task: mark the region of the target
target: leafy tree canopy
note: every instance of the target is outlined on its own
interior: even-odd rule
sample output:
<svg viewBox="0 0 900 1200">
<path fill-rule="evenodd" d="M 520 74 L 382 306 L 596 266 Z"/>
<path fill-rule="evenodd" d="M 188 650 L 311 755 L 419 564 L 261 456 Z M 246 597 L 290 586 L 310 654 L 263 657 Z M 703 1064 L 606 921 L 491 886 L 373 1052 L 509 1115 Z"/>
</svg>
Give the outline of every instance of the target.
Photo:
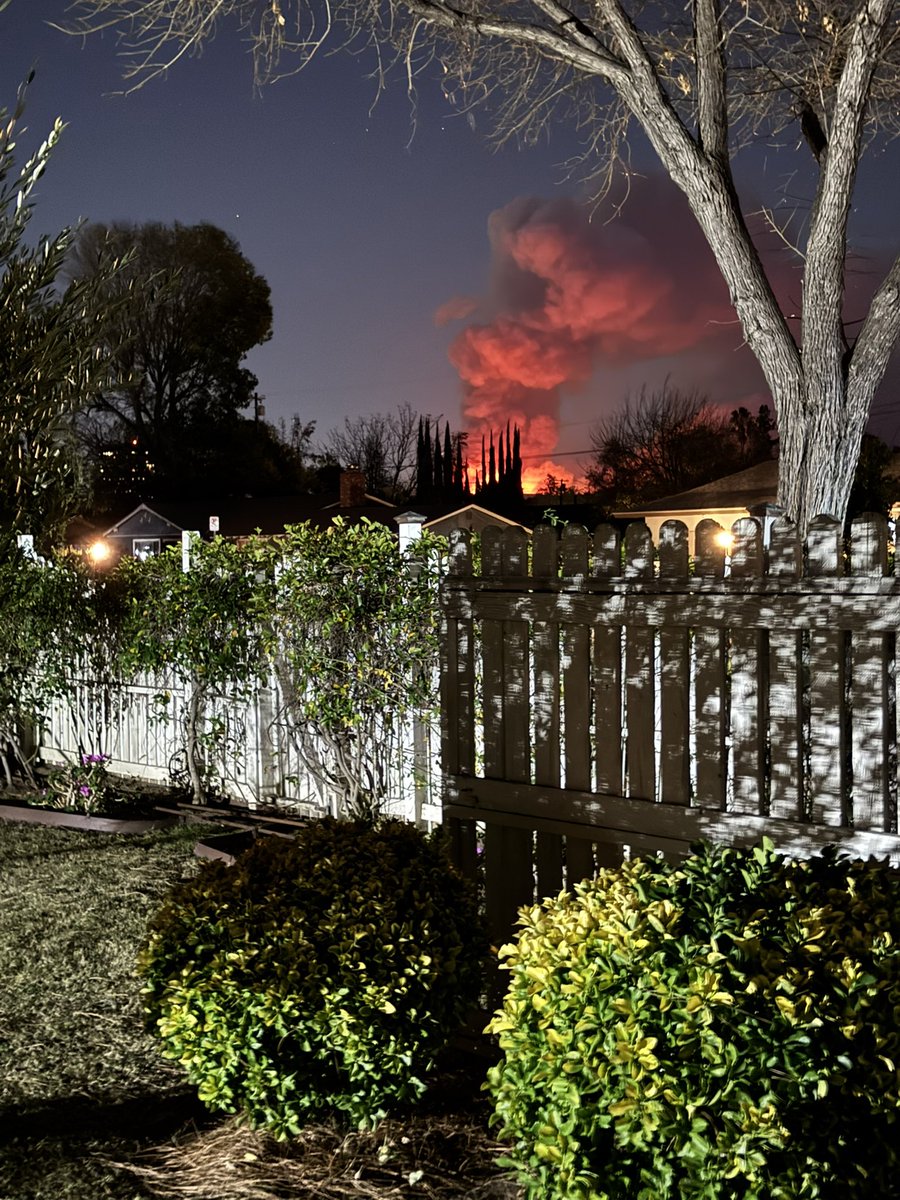
<svg viewBox="0 0 900 1200">
<path fill-rule="evenodd" d="M 147 494 L 184 494 L 191 481 L 209 470 L 213 450 L 254 398 L 257 379 L 241 365 L 247 351 L 271 337 L 272 317 L 269 287 L 228 234 L 209 223 L 192 226 L 152 224 L 91 225 L 81 232 L 68 269 L 76 280 L 89 281 L 105 274 L 109 261 L 128 255 L 127 266 L 103 288 L 109 299 L 117 304 L 117 318 L 112 340 L 117 371 L 116 380 L 97 395 L 91 420 L 82 431 L 96 456 L 137 441 L 148 463 Z"/>
</svg>

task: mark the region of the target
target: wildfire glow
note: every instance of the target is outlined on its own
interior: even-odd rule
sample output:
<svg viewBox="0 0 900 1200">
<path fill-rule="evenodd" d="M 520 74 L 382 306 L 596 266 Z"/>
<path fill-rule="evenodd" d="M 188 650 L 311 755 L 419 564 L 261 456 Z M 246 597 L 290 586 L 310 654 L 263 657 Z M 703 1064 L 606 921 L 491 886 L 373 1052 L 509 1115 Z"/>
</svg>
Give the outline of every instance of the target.
<svg viewBox="0 0 900 1200">
<path fill-rule="evenodd" d="M 522 478 L 523 490 L 525 494 L 539 494 L 547 492 L 547 482 L 548 476 L 552 476 L 558 483 L 570 488 L 579 486 L 580 480 L 571 470 L 549 459 L 548 459 L 538 464 L 529 464 L 523 467 Z"/>
<path fill-rule="evenodd" d="M 463 387 L 461 414 L 471 447 L 510 424 L 520 430 L 524 461 L 523 486 L 526 492 L 544 491 L 548 474 L 567 486 L 577 482 L 575 471 L 553 460 L 560 447 L 560 399 L 587 390 L 597 368 L 622 366 L 681 354 L 724 337 L 732 347 L 733 311 L 713 260 L 691 220 L 686 204 L 667 181 L 655 178 L 632 182 L 624 211 L 612 223 L 571 199 L 545 200 L 523 196 L 492 213 L 488 224 L 491 248 L 490 287 L 483 298 L 457 297 L 444 304 L 434 318 L 440 325 L 452 320 L 466 321 L 448 350 Z"/>
</svg>

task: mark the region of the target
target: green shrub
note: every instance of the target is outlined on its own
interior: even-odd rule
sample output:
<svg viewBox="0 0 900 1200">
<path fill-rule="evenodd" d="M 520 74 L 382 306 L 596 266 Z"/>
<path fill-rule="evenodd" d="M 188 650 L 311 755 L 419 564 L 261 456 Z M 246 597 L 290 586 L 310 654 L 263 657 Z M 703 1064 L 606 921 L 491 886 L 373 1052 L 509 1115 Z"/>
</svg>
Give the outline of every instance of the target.
<svg viewBox="0 0 900 1200">
<path fill-rule="evenodd" d="M 490 1073 L 487 1087 L 529 1196 L 536 1199 L 697 1200 L 897 1197 L 900 1153 L 900 877 L 886 863 L 840 860 L 830 853 L 806 863 L 783 860 L 768 845 L 749 851 L 701 849 L 683 864 L 636 860 L 521 913 L 517 943 L 500 951 L 512 976 L 503 1007 L 491 1021 L 505 1058 Z"/>
<path fill-rule="evenodd" d="M 373 1124 L 389 1107 L 419 1097 L 437 1055 L 478 998 L 486 949 L 471 889 L 450 867 L 437 845 L 413 827 L 396 821 L 375 825 L 327 820 L 306 825 L 295 839 L 262 839 L 230 868 L 215 862 L 174 890 L 154 922 L 138 968 L 144 979 L 145 1009 L 169 1057 L 180 1061 L 208 1107 L 244 1114 L 250 1122 L 286 1137 L 311 1118 L 339 1112 L 358 1124 Z"/>
</svg>

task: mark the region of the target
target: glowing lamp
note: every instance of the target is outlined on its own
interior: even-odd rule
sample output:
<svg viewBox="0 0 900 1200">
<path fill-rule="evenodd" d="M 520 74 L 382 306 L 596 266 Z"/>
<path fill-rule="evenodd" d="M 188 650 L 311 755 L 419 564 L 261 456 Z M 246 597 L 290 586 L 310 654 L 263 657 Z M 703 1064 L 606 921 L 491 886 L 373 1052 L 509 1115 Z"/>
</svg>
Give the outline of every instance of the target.
<svg viewBox="0 0 900 1200">
<path fill-rule="evenodd" d="M 730 531 L 722 530 L 715 537 L 716 543 L 730 555 L 734 542 L 734 536 Z"/>
<path fill-rule="evenodd" d="M 87 552 L 90 559 L 94 564 L 99 565 L 108 560 L 111 552 L 110 546 L 102 540 L 98 540 L 90 545 Z"/>
</svg>

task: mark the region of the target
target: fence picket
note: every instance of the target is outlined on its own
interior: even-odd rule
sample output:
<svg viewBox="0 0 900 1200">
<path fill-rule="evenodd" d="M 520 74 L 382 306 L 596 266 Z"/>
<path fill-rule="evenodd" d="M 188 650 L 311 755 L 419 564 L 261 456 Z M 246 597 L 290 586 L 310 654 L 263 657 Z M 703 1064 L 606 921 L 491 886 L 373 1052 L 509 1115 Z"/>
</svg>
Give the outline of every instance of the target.
<svg viewBox="0 0 900 1200">
<path fill-rule="evenodd" d="M 560 663 L 559 624 L 554 621 L 535 621 L 533 628 L 534 709 L 533 724 L 535 785 L 558 788 L 560 783 Z M 563 836 L 538 829 L 535 841 L 535 866 L 538 894 L 542 897 L 557 894 L 563 883 Z M 542 579 L 554 585 L 558 576 L 559 543 L 556 528 L 545 525 L 536 527 L 534 534 L 532 571 L 535 585 Z"/>
<path fill-rule="evenodd" d="M 813 628 L 809 640 L 809 772 L 810 816 L 815 824 L 839 826 L 849 822 L 849 783 L 845 729 L 845 710 L 847 637 L 840 629 Z M 842 527 L 840 521 L 826 516 L 813 519 L 806 541 L 806 574 L 812 580 L 836 580 L 843 574 Z"/>
<path fill-rule="evenodd" d="M 659 659 L 659 717 L 660 721 L 659 800 L 667 804 L 686 805 L 690 802 L 690 719 L 688 700 L 690 692 L 690 658 L 689 635 L 686 626 L 662 626 L 658 635 Z M 661 587 L 668 582 L 682 588 L 687 584 L 689 565 L 688 528 L 681 521 L 665 521 L 661 527 L 659 553 Z"/>
<path fill-rule="evenodd" d="M 802 708 L 801 679 L 802 641 L 798 632 L 772 631 L 769 635 L 769 697 L 768 714 L 770 769 L 769 816 L 798 821 L 804 819 L 804 761 L 802 735 Z"/>
<path fill-rule="evenodd" d="M 442 610 L 440 685 L 441 719 L 441 754 L 445 769 L 454 775 L 474 776 L 475 772 L 475 663 L 471 594 L 455 593 L 463 603 L 462 611 L 448 612 L 446 597 Z M 468 877 L 473 877 L 477 868 L 477 833 L 475 820 L 450 817 L 447 822 L 453 860 Z M 466 579 L 472 575 L 471 539 L 468 530 L 452 532 L 449 542 L 448 580 Z"/>
<path fill-rule="evenodd" d="M 627 795 L 650 800 L 655 799 L 655 675 L 654 632 L 638 618 L 625 625 L 625 714 L 626 718 L 625 749 Z M 653 578 L 653 547 L 648 527 L 633 523 L 626 531 L 624 573 L 627 579 L 647 581 Z"/>
<path fill-rule="evenodd" d="M 733 782 L 730 808 L 737 813 L 762 814 L 764 810 L 766 779 L 765 697 L 767 673 L 765 657 L 766 643 L 762 631 L 752 625 L 748 627 L 739 622 L 731 622 L 730 645 L 731 673 L 730 718 Z M 756 519 L 744 519 L 736 522 L 733 529 L 734 541 L 731 554 L 731 575 L 736 587 L 758 586 L 765 572 L 761 530 Z"/>
<path fill-rule="evenodd" d="M 851 639 L 850 704 L 852 713 L 851 758 L 852 796 L 851 810 L 854 828 L 879 831 L 891 828 L 888 814 L 887 679 L 887 638 L 882 634 L 855 634 Z"/>
<path fill-rule="evenodd" d="M 486 778 L 530 777 L 526 728 L 522 721 L 523 699 L 527 689 L 527 631 L 520 620 L 485 619 L 481 622 L 484 731 L 484 773 Z M 484 829 L 484 858 L 487 922 L 493 939 L 502 938 L 514 920 L 519 907 L 531 900 L 533 891 L 532 831 L 491 821 Z M 507 574 L 520 579 L 525 575 L 522 543 L 508 535 L 515 532 L 488 526 L 482 536 L 483 580 L 488 587 L 503 580 Z"/>
</svg>

